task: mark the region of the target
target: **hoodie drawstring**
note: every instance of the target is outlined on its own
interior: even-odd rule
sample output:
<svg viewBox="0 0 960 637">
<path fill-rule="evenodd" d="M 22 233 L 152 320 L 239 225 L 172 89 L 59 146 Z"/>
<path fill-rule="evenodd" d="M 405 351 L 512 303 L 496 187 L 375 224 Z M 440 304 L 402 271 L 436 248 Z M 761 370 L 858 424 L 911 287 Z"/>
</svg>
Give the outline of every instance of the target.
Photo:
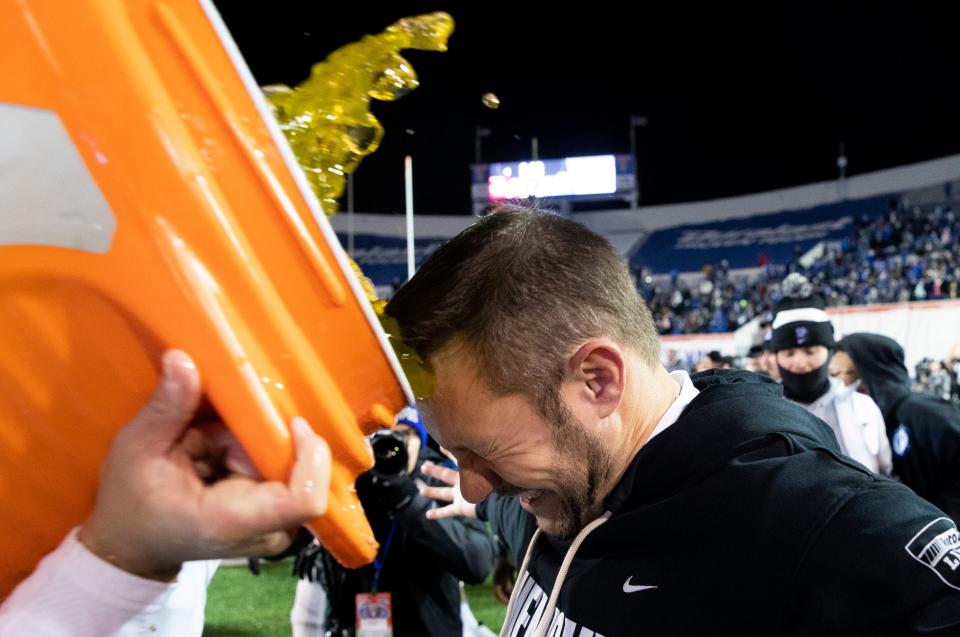
<svg viewBox="0 0 960 637">
<path fill-rule="evenodd" d="M 549 629 L 556 606 L 561 588 L 566 577 L 570 566 L 578 549 L 589 533 L 609 519 L 612 514 L 608 511 L 590 523 L 579 532 L 568 549 L 554 582 L 552 591 L 534 637 L 544 637 Z M 506 637 L 512 624 L 511 620 L 513 608 L 526 577 L 529 577 L 528 568 L 534 546 L 541 532 L 539 527 L 531 538 L 526 553 L 519 571 L 517 581 L 507 607 L 506 619 L 500 633 L 500 637 Z"/>
</svg>

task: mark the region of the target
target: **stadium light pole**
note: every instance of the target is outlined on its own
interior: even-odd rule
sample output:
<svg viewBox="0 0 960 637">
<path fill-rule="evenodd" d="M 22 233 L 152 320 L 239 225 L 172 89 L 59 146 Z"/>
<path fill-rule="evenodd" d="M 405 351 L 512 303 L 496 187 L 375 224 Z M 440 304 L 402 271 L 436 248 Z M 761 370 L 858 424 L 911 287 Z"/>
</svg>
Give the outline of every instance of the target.
<svg viewBox="0 0 960 637">
<path fill-rule="evenodd" d="M 414 237 L 414 213 L 413 190 L 413 164 L 411 155 L 406 155 L 404 160 L 406 219 L 407 251 L 407 268 L 408 280 L 413 277 L 415 270 Z"/>
<path fill-rule="evenodd" d="M 347 195 L 347 213 L 348 235 L 348 245 L 347 252 L 352 258 L 354 253 L 354 177 L 353 173 L 347 173 L 346 177 Z"/>
<path fill-rule="evenodd" d="M 836 162 L 839 172 L 839 179 L 844 180 L 846 176 L 846 170 L 848 162 L 845 152 L 845 144 L 843 139 L 839 143 L 839 150 Z"/>
<path fill-rule="evenodd" d="M 539 139 L 536 135 L 527 136 L 526 134 L 522 135 L 518 133 L 513 133 L 512 138 L 519 142 L 523 142 L 529 139 L 530 145 L 530 159 L 533 161 L 539 161 Z"/>
<path fill-rule="evenodd" d="M 635 193 L 632 199 L 632 208 L 637 208 L 640 196 L 639 163 L 637 153 L 636 130 L 639 127 L 646 127 L 648 123 L 648 118 L 644 115 L 631 114 L 629 121 L 630 154 L 634 162 Z"/>
<path fill-rule="evenodd" d="M 838 181 L 839 193 L 841 199 L 846 199 L 846 171 L 848 163 L 848 160 L 845 153 L 845 143 L 842 138 L 839 143 L 839 149 L 836 164 L 839 172 Z"/>
<path fill-rule="evenodd" d="M 492 129 L 488 127 L 477 126 L 475 129 L 475 159 L 474 163 L 478 164 L 482 163 L 482 142 L 483 138 L 490 137 L 492 134 Z"/>
</svg>

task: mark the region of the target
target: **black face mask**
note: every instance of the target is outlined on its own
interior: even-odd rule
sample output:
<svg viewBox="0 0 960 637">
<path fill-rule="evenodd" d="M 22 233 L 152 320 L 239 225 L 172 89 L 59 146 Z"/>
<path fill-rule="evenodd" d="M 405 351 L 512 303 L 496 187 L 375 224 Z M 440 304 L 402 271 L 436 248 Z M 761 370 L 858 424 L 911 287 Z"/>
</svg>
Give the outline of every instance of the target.
<svg viewBox="0 0 960 637">
<path fill-rule="evenodd" d="M 822 366 L 807 373 L 801 374 L 792 373 L 783 367 L 779 367 L 785 396 L 790 399 L 803 404 L 810 404 L 829 391 L 830 385 L 828 362 Z"/>
</svg>

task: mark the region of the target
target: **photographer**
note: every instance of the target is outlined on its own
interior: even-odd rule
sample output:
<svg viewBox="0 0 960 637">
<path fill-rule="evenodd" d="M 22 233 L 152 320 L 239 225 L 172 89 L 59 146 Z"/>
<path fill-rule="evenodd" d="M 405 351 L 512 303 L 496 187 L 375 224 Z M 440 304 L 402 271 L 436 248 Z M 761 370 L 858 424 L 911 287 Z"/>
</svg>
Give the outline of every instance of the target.
<svg viewBox="0 0 960 637">
<path fill-rule="evenodd" d="M 413 636 L 460 637 L 462 633 L 459 579 L 472 584 L 482 582 L 490 572 L 495 554 L 494 544 L 481 521 L 465 519 L 428 520 L 424 514 L 436 504 L 418 493 L 421 486 L 440 484 L 420 473 L 424 464 L 445 462 L 445 457 L 427 445 L 427 435 L 417 412 L 410 407 L 401 412 L 396 428 L 378 431 L 370 437 L 376 460 L 375 468 L 357 480 L 357 491 L 380 547 L 375 563 L 355 570 L 344 569 L 315 543 L 300 552 L 296 568 L 304 579 L 299 582 L 291 620 L 295 636 L 319 635 L 346 636 L 363 635 L 365 626 L 357 625 L 357 616 L 370 617 L 374 626 L 389 611 L 393 634 L 398 637 Z"/>
</svg>

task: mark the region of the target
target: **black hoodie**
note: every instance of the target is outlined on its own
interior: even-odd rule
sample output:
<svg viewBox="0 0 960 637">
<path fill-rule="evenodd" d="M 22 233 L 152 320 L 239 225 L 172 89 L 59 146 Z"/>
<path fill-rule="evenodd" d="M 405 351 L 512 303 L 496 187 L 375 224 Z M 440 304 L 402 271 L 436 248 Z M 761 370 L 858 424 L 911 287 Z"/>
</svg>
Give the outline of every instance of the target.
<svg viewBox="0 0 960 637">
<path fill-rule="evenodd" d="M 548 634 L 552 637 L 755 635 L 960 635 L 960 569 L 960 537 L 953 522 L 901 484 L 872 473 L 840 454 L 834 435 L 822 421 L 782 398 L 779 386 L 752 373 L 714 370 L 692 377 L 700 392 L 677 421 L 641 448 L 604 504 L 612 516 L 583 539 L 561 587 Z M 507 633 L 510 637 L 533 636 L 570 542 L 540 535 L 531 554 L 527 577 L 518 581 Z M 489 520 L 519 558 L 525 552 L 536 525 L 533 517 L 520 509 L 516 499 L 493 495 L 478 507 L 479 516 Z"/>
<path fill-rule="evenodd" d="M 943 400 L 911 392 L 909 376 L 905 367 L 903 350 L 897 342 L 885 336 L 865 333 L 847 335 L 838 346 L 850 355 L 867 390 L 881 408 L 892 447 L 894 473 L 918 494 L 945 511 L 956 521 L 960 521 L 960 411 L 953 404 Z"/>
</svg>

